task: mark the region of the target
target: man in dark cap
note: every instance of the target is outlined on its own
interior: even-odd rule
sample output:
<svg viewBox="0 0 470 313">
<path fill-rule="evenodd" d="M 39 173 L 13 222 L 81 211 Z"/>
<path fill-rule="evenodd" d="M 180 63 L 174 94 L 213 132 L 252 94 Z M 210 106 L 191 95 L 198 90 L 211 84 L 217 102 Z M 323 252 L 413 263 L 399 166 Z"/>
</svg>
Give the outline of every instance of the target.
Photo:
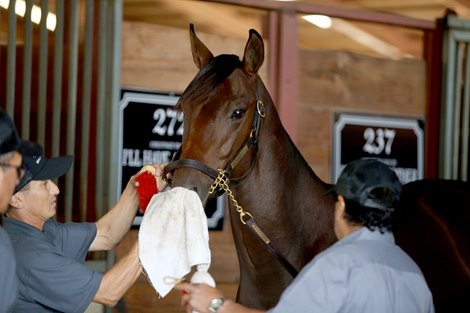
<svg viewBox="0 0 470 313">
<path fill-rule="evenodd" d="M 395 243 L 392 229 L 396 205 L 400 199 L 401 185 L 394 171 L 377 159 L 363 158 L 352 162 L 345 167 L 332 191 L 336 193 L 334 221 L 334 230 L 338 240 L 335 244 L 316 256 L 301 272 L 283 294 L 277 305 L 267 312 L 275 313 L 310 312 L 405 313 L 434 313 L 434 308 L 431 293 L 421 271 L 412 259 L 400 248 Z M 198 285 L 183 283 L 175 287 L 183 291 L 182 304 L 188 312 L 195 310 L 201 313 L 252 312 L 263 312 L 258 310 L 252 310 L 230 300 L 225 300 L 221 291 L 202 284 Z"/>
<path fill-rule="evenodd" d="M 113 307 L 140 275 L 142 269 L 139 261 L 137 242 L 131 247 L 130 251 L 104 274 L 92 270 L 84 264 L 88 251 L 110 250 L 115 247 L 129 230 L 139 205 L 139 201 L 134 176 L 130 180 L 117 204 L 95 223 L 61 223 L 51 219 L 56 213 L 58 186 L 51 180 L 65 174 L 72 165 L 73 160 L 71 156 L 56 157 L 47 159 L 40 155 L 32 157 L 25 156 L 23 160 L 29 170 L 17 186 L 15 193 L 11 198 L 6 216 L 3 216 L 3 224 L 11 239 L 16 256 L 19 283 L 18 298 L 13 308 L 13 312 L 84 312 L 92 301 Z M 164 185 L 161 179 L 162 167 L 154 165 L 156 171 L 155 175 L 159 177 L 159 190 L 163 189 Z"/>
<path fill-rule="evenodd" d="M 20 140 L 13 121 L 0 107 L 0 214 L 4 213 L 8 205 L 8 202 L 12 194 L 15 187 L 26 172 L 22 162 L 22 153 L 25 148 L 27 148 L 28 142 Z"/>
<path fill-rule="evenodd" d="M 13 121 L 0 107 L 0 215 L 5 213 L 10 199 L 16 186 L 26 173 L 22 160 L 22 153 L 29 153 L 37 147 L 25 141 L 20 140 Z M 16 298 L 17 288 L 16 268 L 14 254 L 9 237 L 0 225 L 0 313 L 8 312 Z"/>
</svg>

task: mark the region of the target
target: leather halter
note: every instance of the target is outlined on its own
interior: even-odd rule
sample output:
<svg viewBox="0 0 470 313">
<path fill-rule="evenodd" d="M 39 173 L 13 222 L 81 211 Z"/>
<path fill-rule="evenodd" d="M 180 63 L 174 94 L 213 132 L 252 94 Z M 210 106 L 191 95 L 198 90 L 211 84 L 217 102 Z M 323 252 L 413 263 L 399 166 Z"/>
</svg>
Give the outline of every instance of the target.
<svg viewBox="0 0 470 313">
<path fill-rule="evenodd" d="M 245 156 L 249 149 L 252 149 L 256 154 L 258 146 L 258 138 L 262 120 L 265 116 L 265 109 L 263 101 L 260 100 L 258 88 L 257 89 L 257 107 L 253 118 L 251 130 L 249 138 L 245 142 L 230 161 L 226 165 L 223 169 L 232 182 L 237 182 L 246 177 L 254 166 L 254 160 L 252 163 L 249 170 L 243 176 L 236 178 L 231 178 L 232 171 L 237 166 L 241 159 Z M 178 168 L 187 167 L 195 169 L 205 174 L 215 180 L 218 175 L 218 171 L 215 169 L 199 161 L 191 159 L 178 159 L 182 152 L 182 148 L 180 147 L 173 157 L 172 161 L 165 166 L 163 178 L 166 174 Z"/>
<path fill-rule="evenodd" d="M 256 107 L 256 111 L 253 118 L 252 126 L 249 138 L 245 142 L 235 155 L 226 165 L 224 169 L 217 170 L 199 161 L 191 159 L 179 159 L 183 149 L 180 147 L 174 156 L 172 161 L 165 166 L 163 177 L 166 178 L 168 173 L 178 168 L 187 167 L 195 169 L 205 174 L 213 179 L 215 184 L 211 185 L 218 189 L 216 193 L 214 190 L 208 192 L 209 197 L 218 196 L 225 192 L 230 196 L 237 210 L 240 215 L 240 219 L 243 224 L 247 225 L 254 235 L 265 244 L 265 246 L 270 253 L 272 253 L 293 278 L 297 277 L 298 271 L 285 257 L 276 247 L 266 234 L 261 229 L 255 221 L 252 215 L 248 212 L 243 211 L 234 198 L 228 186 L 228 181 L 233 183 L 241 181 L 250 173 L 254 166 L 256 157 L 252 160 L 249 170 L 242 176 L 234 179 L 230 177 L 234 169 L 245 155 L 249 149 L 253 149 L 255 156 L 258 148 L 258 138 L 262 120 L 265 116 L 265 109 L 264 104 L 259 95 L 259 79 L 257 76 Z M 216 183 L 221 177 L 226 178 L 227 183 L 223 184 Z M 242 217 L 248 216 L 246 222 Z"/>
</svg>

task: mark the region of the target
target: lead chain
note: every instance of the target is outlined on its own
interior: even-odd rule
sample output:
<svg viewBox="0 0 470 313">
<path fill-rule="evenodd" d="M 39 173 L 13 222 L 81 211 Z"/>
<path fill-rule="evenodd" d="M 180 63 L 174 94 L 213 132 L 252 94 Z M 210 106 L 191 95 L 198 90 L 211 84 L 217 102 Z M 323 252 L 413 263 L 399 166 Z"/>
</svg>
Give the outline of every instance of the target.
<svg viewBox="0 0 470 313">
<path fill-rule="evenodd" d="M 219 187 L 226 192 L 229 198 L 233 203 L 235 207 L 237 212 L 239 213 L 241 222 L 245 225 L 246 223 L 243 219 L 244 216 L 247 215 L 252 218 L 252 215 L 248 212 L 244 211 L 243 209 L 238 203 L 234 197 L 228 185 L 229 180 L 224 170 L 222 169 L 218 169 L 218 175 L 214 182 L 211 186 L 209 190 L 209 194 L 213 194 L 217 188 L 218 187 Z"/>
</svg>

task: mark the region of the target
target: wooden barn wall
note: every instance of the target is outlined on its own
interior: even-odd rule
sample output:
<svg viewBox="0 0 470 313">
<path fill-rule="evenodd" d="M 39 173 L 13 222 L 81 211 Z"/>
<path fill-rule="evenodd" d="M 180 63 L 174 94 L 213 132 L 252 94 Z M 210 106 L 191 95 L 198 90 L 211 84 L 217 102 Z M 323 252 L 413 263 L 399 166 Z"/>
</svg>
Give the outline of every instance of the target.
<svg viewBox="0 0 470 313">
<path fill-rule="evenodd" d="M 423 60 L 408 59 L 404 60 L 390 60 L 337 51 L 300 51 L 298 122 L 298 147 L 315 172 L 325 181 L 331 182 L 332 136 L 333 116 L 335 112 L 341 112 L 390 115 L 394 116 L 425 117 L 425 64 Z M 121 74 L 122 86 L 165 92 L 182 92 L 197 72 L 191 54 L 188 30 L 125 21 L 122 28 L 122 70 Z M 212 252 L 212 263 L 210 271 L 218 283 L 230 283 L 237 282 L 239 278 L 238 263 L 229 224 L 226 219 L 224 231 L 210 231 L 210 245 Z M 223 53 L 242 55 L 248 35 L 244 38 L 229 38 L 198 32 L 196 24 L 196 32 L 209 49 L 216 55 Z M 117 258 L 127 249 L 129 242 L 137 237 L 137 231 L 133 230 L 117 251 Z M 143 278 L 129 291 L 130 295 L 142 292 L 142 288 L 153 291 Z M 266 83 L 267 63 L 261 69 L 261 77 Z M 145 301 L 140 296 L 139 301 L 141 306 Z M 136 302 L 129 295 L 128 302 Z"/>
<path fill-rule="evenodd" d="M 412 59 L 395 60 L 385 59 L 338 51 L 326 51 L 300 51 L 300 67 L 298 117 L 298 147 L 310 165 L 320 178 L 331 183 L 332 141 L 332 133 L 334 118 L 334 114 L 342 112 L 405 117 L 415 117 L 424 118 L 426 111 L 426 68 L 424 60 Z"/>
<path fill-rule="evenodd" d="M 181 29 L 135 22 L 124 22 L 122 29 L 122 61 L 121 80 L 123 86 L 130 86 L 166 92 L 176 92 L 181 93 L 195 76 L 198 70 L 192 58 L 189 34 L 189 29 Z M 242 56 L 248 36 L 248 31 L 245 38 L 229 38 L 200 32 L 195 24 L 195 30 L 198 36 L 211 51 L 215 55 L 227 53 Z M 263 66 L 261 76 L 265 81 L 267 67 Z"/>
</svg>

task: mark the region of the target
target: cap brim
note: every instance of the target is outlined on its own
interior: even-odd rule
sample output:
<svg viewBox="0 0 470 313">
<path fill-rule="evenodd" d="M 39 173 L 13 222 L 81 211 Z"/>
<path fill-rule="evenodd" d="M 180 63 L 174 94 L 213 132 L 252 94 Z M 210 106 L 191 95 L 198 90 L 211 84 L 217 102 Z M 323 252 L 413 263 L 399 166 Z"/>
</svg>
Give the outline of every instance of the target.
<svg viewBox="0 0 470 313">
<path fill-rule="evenodd" d="M 30 172 L 27 172 L 24 177 L 23 177 L 15 188 L 14 193 L 15 194 L 19 191 L 25 186 L 32 180 L 32 176 Z"/>
<path fill-rule="evenodd" d="M 62 157 L 58 157 L 47 159 L 46 163 L 42 169 L 37 173 L 33 176 L 32 180 L 45 180 L 57 178 L 65 174 L 70 168 L 73 162 L 73 156 L 64 156 Z"/>
</svg>

